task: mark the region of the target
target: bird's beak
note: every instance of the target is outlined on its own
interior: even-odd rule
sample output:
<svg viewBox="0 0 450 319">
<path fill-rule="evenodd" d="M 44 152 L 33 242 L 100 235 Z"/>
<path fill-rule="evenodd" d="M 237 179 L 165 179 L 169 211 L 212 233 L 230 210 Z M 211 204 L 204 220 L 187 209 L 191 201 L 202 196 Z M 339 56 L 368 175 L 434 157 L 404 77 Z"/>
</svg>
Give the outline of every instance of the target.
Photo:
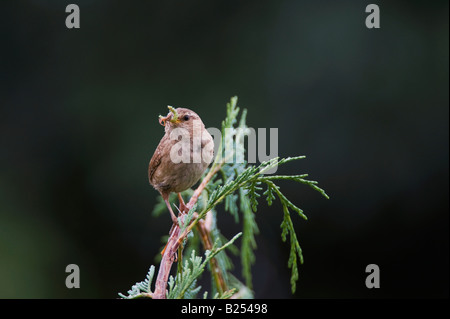
<svg viewBox="0 0 450 319">
<path fill-rule="evenodd" d="M 168 106 L 170 113 L 165 117 L 164 117 L 160 115 L 159 118 L 159 123 L 163 126 L 167 125 L 166 124 L 166 121 L 169 121 L 173 123 L 179 123 L 177 111 L 171 106 Z"/>
</svg>

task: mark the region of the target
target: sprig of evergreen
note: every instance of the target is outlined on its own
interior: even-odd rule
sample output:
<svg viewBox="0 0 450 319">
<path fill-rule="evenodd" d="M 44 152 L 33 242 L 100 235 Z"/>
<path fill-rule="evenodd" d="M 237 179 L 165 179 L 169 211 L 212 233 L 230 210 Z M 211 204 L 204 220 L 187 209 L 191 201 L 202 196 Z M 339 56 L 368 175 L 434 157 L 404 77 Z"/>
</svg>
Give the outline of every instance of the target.
<svg viewBox="0 0 450 319">
<path fill-rule="evenodd" d="M 239 233 L 232 238 L 232 239 L 222 246 L 218 248 L 218 242 L 217 239 L 211 251 L 206 250 L 204 259 L 195 255 L 195 251 L 192 251 L 190 259 L 190 264 L 186 259 L 182 274 L 178 273 L 176 277 L 171 276 L 169 280 L 169 289 L 167 299 L 181 299 L 187 297 L 187 299 L 194 298 L 202 286 L 196 286 L 197 278 L 203 273 L 204 269 L 210 260 L 234 242 L 234 241 L 243 234 Z"/>
<path fill-rule="evenodd" d="M 199 214 L 201 216 L 224 200 L 229 196 L 233 196 L 234 191 L 240 190 L 241 210 L 244 216 L 243 229 L 243 237 L 241 249 L 242 272 L 248 286 L 251 287 L 251 272 L 250 268 L 254 261 L 254 255 L 253 251 L 256 247 L 256 242 L 254 236 L 258 231 L 254 213 L 257 209 L 258 203 L 257 199 L 260 195 L 257 193 L 263 189 L 258 185 L 266 184 L 267 190 L 262 194 L 265 194 L 267 203 L 271 205 L 276 195 L 279 199 L 283 207 L 283 220 L 281 224 L 283 241 L 286 241 L 288 233 L 290 237 L 290 253 L 288 265 L 292 270 L 291 279 L 291 288 L 294 293 L 296 289 L 296 282 L 298 279 L 298 274 L 297 255 L 301 263 L 303 263 L 302 251 L 295 232 L 290 215 L 290 210 L 297 212 L 300 216 L 306 220 L 307 218 L 302 209 L 294 204 L 280 191 L 280 187 L 273 182 L 279 180 L 289 180 L 306 184 L 318 191 L 325 197 L 329 198 L 325 191 L 317 186 L 317 181 L 305 180 L 306 174 L 290 176 L 280 175 L 268 176 L 263 173 L 278 165 L 305 158 L 304 156 L 280 159 L 278 157 L 262 163 L 258 166 L 249 166 L 240 174 L 233 179 L 229 179 L 225 185 L 219 186 L 216 189 L 210 196 L 207 204 L 203 211 Z M 229 206 L 234 202 L 229 202 Z"/>
<path fill-rule="evenodd" d="M 217 239 L 211 251 L 207 250 L 205 253 L 205 258 L 200 257 L 195 255 L 195 250 L 192 251 L 190 259 L 185 261 L 182 273 L 178 273 L 176 277 L 170 276 L 168 283 L 167 299 L 194 299 L 200 290 L 202 286 L 197 286 L 197 278 L 203 273 L 204 269 L 210 260 L 229 246 L 233 244 L 234 241 L 243 234 L 239 233 L 232 238 L 232 239 L 222 246 L 218 247 L 218 241 Z M 119 296 L 125 299 L 150 298 L 152 297 L 152 292 L 151 288 L 153 277 L 154 277 L 155 267 L 152 265 L 144 281 L 138 282 L 128 291 L 128 296 L 119 292 Z M 233 288 L 225 292 L 222 296 L 217 296 L 223 298 L 229 298 L 236 289 Z"/>
<path fill-rule="evenodd" d="M 122 294 L 123 293 L 118 293 L 118 294 L 121 298 L 128 299 L 147 298 L 151 298 L 152 296 L 151 286 L 155 271 L 155 266 L 153 265 L 152 264 L 146 276 L 145 280 L 141 282 L 138 282 L 132 286 L 130 290 L 127 291 L 128 295 Z"/>
</svg>

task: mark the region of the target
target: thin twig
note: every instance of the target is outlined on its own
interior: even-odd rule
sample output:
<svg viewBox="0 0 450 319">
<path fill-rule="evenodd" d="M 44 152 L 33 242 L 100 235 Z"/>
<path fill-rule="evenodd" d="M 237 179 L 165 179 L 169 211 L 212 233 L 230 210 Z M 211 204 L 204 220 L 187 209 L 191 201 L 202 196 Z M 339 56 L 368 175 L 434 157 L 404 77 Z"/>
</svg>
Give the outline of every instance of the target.
<svg viewBox="0 0 450 319">
<path fill-rule="evenodd" d="M 215 282 L 220 297 L 226 290 L 227 292 L 228 288 L 221 269 L 219 266 L 216 258 L 211 258 L 210 262 L 211 273 Z M 200 235 L 205 250 L 212 250 L 213 246 L 210 229 L 206 226 L 206 222 L 204 220 L 200 220 L 197 224 L 197 229 Z"/>
<path fill-rule="evenodd" d="M 153 295 L 153 299 L 166 299 L 166 287 L 171 267 L 173 263 L 174 259 L 174 254 L 177 249 L 175 246 L 177 243 L 178 238 L 180 229 L 178 225 L 175 226 L 172 233 L 170 236 L 163 254 L 159 269 L 158 274 L 155 285 L 155 289 Z"/>
</svg>

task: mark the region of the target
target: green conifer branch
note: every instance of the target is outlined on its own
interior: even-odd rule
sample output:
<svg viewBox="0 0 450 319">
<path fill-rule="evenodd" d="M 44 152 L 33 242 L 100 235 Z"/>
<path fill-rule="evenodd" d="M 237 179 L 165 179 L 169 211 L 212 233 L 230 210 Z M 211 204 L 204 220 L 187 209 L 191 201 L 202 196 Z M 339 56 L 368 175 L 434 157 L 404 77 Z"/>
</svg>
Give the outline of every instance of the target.
<svg viewBox="0 0 450 319">
<path fill-rule="evenodd" d="M 245 150 L 243 133 L 247 131 L 246 120 L 247 110 L 243 110 L 239 119 L 239 107 L 237 107 L 237 97 L 233 97 L 227 105 L 227 115 L 222 124 L 222 136 L 214 162 L 204 175 L 201 183 L 195 191 L 189 190 L 184 194 L 192 197 L 187 205 L 190 209 L 189 213 L 180 217 L 177 229 L 169 239 L 173 249 L 185 241 L 189 233 L 202 221 L 202 226 L 196 232 L 201 232 L 203 237 L 215 240 L 213 248 L 206 251 L 204 259 L 195 255 L 194 240 L 186 240 L 186 253 L 190 251 L 190 258 L 186 258 L 175 277 L 171 276 L 166 280 L 168 290 L 166 298 L 194 298 L 201 288 L 195 283 L 209 262 L 211 270 L 214 298 L 251 297 L 252 281 L 251 267 L 255 262 L 256 236 L 259 232 L 255 214 L 260 203 L 259 199 L 263 196 L 267 205 L 271 206 L 274 200 L 278 199 L 282 205 L 283 215 L 280 227 L 282 240 L 286 242 L 289 235 L 290 252 L 287 266 L 291 269 L 291 289 L 294 293 L 299 275 L 298 263 L 303 264 L 302 251 L 293 224 L 290 212 L 293 211 L 306 220 L 306 216 L 301 209 L 284 195 L 276 183 L 283 180 L 288 180 L 306 185 L 322 194 L 325 198 L 329 198 L 325 191 L 317 185 L 317 181 L 307 180 L 308 174 L 290 175 L 273 175 L 267 174 L 272 168 L 304 158 L 304 156 L 271 159 L 258 165 L 250 165 L 233 161 L 237 153 Z M 223 237 L 218 229 L 216 206 L 223 202 L 226 210 L 232 215 L 237 223 L 242 220 L 242 236 L 240 250 L 242 269 L 245 285 L 238 280 L 229 272 L 232 268 L 224 250 L 227 246 L 236 249 L 232 244 L 241 234 L 240 233 L 218 249 Z M 127 295 L 119 294 L 122 298 L 131 298 L 154 297 L 150 287 L 156 269 L 152 265 L 145 280 L 132 286 Z M 212 214 L 214 223 L 204 228 L 203 221 L 208 213 Z M 159 213 L 165 209 L 161 199 L 153 211 Z M 161 298 L 161 281 L 157 278 L 158 294 Z M 165 266 L 165 275 L 169 275 L 167 271 L 171 265 Z M 209 293 L 205 292 L 202 297 L 207 298 Z M 227 130 L 236 133 L 226 134 Z M 242 219 L 238 216 L 240 211 Z M 166 258 L 166 262 L 171 262 Z"/>
</svg>

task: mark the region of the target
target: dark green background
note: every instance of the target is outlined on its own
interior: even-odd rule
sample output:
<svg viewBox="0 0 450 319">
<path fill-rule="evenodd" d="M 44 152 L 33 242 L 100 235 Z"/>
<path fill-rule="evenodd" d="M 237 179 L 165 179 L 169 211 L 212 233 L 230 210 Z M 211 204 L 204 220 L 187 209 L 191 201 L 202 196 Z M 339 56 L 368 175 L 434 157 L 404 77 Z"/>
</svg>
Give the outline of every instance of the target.
<svg viewBox="0 0 450 319">
<path fill-rule="evenodd" d="M 143 280 L 161 246 L 160 238 L 171 227 L 168 214 L 155 219 L 150 215 L 158 193 L 147 184 L 147 164 L 164 132 L 156 118 L 167 111 L 166 105 L 190 107 L 200 114 L 207 127 L 220 127 L 229 97 L 239 95 L 239 105 L 248 109 L 248 125 L 255 128 L 278 127 L 280 156 L 308 155 L 306 159 L 286 165 L 278 171 L 287 174 L 309 173 L 332 197 L 328 201 L 304 185 L 281 183 L 282 191 L 306 212 L 308 222 L 292 215 L 305 258 L 295 296 L 290 293 L 288 261 L 289 247 L 280 240 L 281 209 L 278 202 L 268 209 L 262 201 L 256 216 L 260 229 L 253 273 L 256 298 L 373 298 L 448 297 L 449 239 L 448 117 L 449 97 L 449 22 L 447 1 L 377 1 L 381 11 L 381 29 L 371 31 L 365 27 L 367 1 L 77 1 L 81 11 L 81 29 L 65 28 L 65 8 L 71 1 L 30 1 L 1 1 L 0 13 L 0 298 L 117 298 L 117 292 L 125 292 L 137 281 Z M 65 288 L 65 266 L 74 262 L 81 268 L 81 289 Z M 381 268 L 381 289 L 365 288 L 365 267 L 372 262 Z M 241 229 L 221 208 L 219 215 L 220 229 L 230 238 Z M 240 278 L 239 259 L 234 273 Z"/>
</svg>

